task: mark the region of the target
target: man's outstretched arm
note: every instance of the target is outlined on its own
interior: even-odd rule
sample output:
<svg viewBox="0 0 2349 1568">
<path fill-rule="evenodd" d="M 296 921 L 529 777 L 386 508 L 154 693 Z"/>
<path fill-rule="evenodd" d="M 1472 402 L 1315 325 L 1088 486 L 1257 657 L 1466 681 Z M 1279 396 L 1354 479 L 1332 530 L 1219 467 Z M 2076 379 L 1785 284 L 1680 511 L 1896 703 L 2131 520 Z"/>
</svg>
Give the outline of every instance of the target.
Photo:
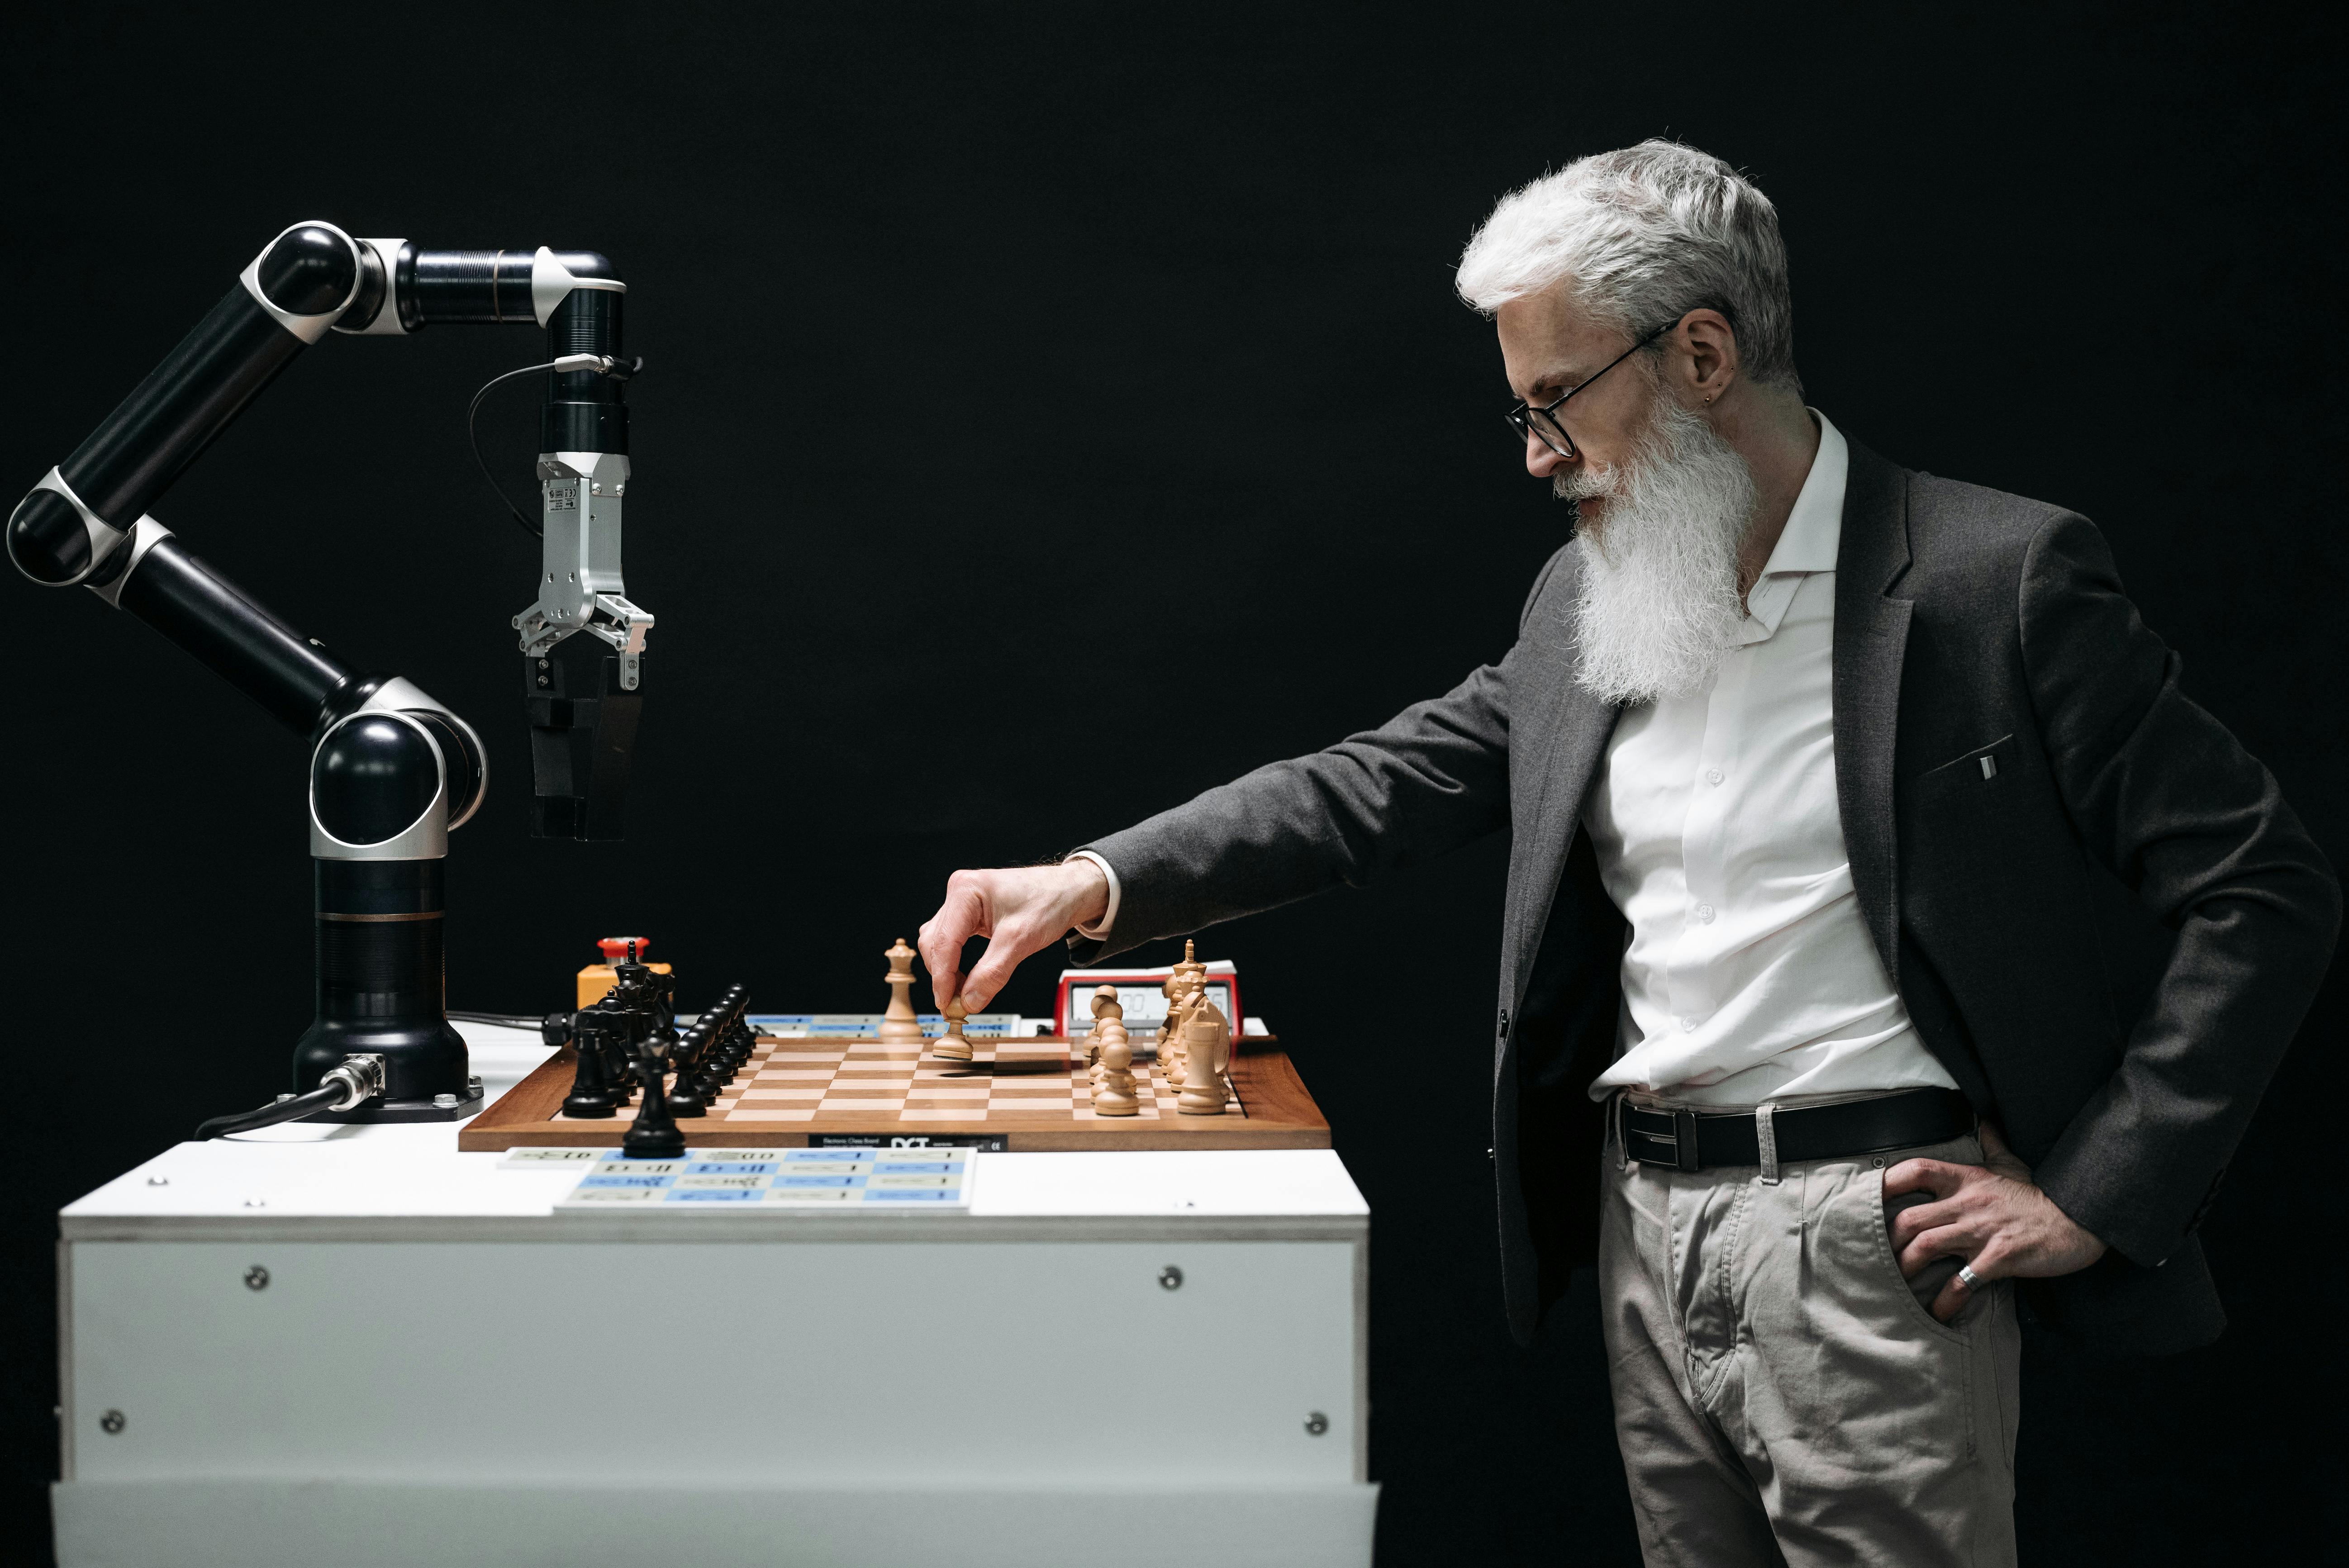
<svg viewBox="0 0 2349 1568">
<path fill-rule="evenodd" d="M 1120 894 L 1113 926 L 1079 954 L 1087 959 L 1297 900 L 1338 885 L 1361 885 L 1383 871 L 1442 854 L 1507 825 L 1509 684 L 1523 645 L 1498 665 L 1483 666 L 1446 696 L 1416 705 L 1376 730 L 1358 734 L 1322 751 L 1270 765 L 1082 849 L 1114 869 Z M 999 992 L 1018 963 L 1079 928 L 1094 928 L 1109 912 L 1110 879 L 1088 859 L 1074 858 L 1054 866 L 955 872 L 938 913 L 922 927 L 918 946 L 942 1003 L 959 987 L 967 1007 L 978 1011 Z M 961 948 L 974 935 L 988 937 L 988 947 L 967 977 L 960 974 Z"/>
<path fill-rule="evenodd" d="M 1085 845 L 1056 866 L 954 872 L 940 909 L 923 927 L 917 943 L 941 1006 L 959 989 L 967 1007 L 978 1011 L 998 994 L 1019 962 L 1074 932 L 1081 962 L 1298 900 L 1339 885 L 1361 885 L 1381 872 L 1447 852 L 1508 825 L 1512 696 L 1521 684 L 1539 692 L 1572 676 L 1562 649 L 1528 635 L 1536 607 L 1554 581 L 1570 592 L 1570 544 L 1555 552 L 1537 575 L 1520 613 L 1519 641 L 1498 664 L 1482 666 L 1444 696 L 1411 707 L 1387 724 L 1316 753 L 1269 765 L 1112 836 Z M 972 936 L 987 936 L 989 944 L 967 977 L 959 967 L 963 947 Z"/>
</svg>

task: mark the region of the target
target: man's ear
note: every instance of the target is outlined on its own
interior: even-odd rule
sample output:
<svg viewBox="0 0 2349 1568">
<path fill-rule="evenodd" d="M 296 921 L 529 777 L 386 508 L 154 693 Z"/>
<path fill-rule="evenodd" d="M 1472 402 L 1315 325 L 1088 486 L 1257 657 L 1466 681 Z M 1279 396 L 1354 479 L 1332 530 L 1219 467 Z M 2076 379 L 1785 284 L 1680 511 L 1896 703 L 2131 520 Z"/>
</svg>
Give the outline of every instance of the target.
<svg viewBox="0 0 2349 1568">
<path fill-rule="evenodd" d="M 1688 403 L 1700 407 L 1718 402 L 1737 381 L 1742 365 L 1734 329 L 1720 312 L 1704 306 L 1688 313 L 1668 339 L 1679 351 L 1668 356 L 1668 373 Z"/>
</svg>

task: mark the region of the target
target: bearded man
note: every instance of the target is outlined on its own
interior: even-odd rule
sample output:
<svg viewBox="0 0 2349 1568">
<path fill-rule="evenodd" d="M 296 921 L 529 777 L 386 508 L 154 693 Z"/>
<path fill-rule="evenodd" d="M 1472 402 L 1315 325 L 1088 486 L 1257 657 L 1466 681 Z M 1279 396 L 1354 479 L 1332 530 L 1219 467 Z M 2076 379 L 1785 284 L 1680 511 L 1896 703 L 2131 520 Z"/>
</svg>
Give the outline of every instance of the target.
<svg viewBox="0 0 2349 1568">
<path fill-rule="evenodd" d="M 1020 959 L 1065 935 L 1081 960 L 1254 912 L 1511 830 L 1495 1058 L 1495 1163 L 1507 1313 L 1524 1340 L 1577 1266 L 1596 1262 L 1621 1453 L 1650 1563 L 2011 1563 L 2019 1309 L 2106 1349 L 2159 1353 L 2209 1341 L 2224 1322 L 2194 1231 L 2326 965 L 2339 917 L 2336 882 L 2264 769 L 2178 688 L 2179 661 L 2137 617 L 2097 531 L 2064 509 L 1897 468 L 1804 405 L 1795 367 L 1785 257 L 1771 203 L 1717 159 L 1657 140 L 1586 159 L 1506 197 L 1465 248 L 1458 291 L 1495 323 L 1527 468 L 1571 506 L 1579 527 L 1533 584 L 1512 649 L 1447 694 L 1317 754 L 1267 767 L 1043 868 L 957 872 L 920 943 L 939 993 L 981 1009 Z M 961 948 L 976 934 L 990 944 L 967 978 Z"/>
</svg>

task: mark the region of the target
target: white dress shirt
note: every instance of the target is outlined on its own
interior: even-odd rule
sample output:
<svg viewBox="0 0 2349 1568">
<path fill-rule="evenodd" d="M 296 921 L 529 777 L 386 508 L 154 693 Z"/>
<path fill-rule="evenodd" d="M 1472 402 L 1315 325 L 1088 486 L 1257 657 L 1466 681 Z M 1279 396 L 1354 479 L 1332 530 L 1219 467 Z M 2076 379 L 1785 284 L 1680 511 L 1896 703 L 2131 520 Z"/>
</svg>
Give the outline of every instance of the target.
<svg viewBox="0 0 2349 1568">
<path fill-rule="evenodd" d="M 1105 940 L 1115 923 L 1122 900 L 1122 884 L 1116 871 L 1102 856 L 1090 850 L 1079 850 L 1067 856 L 1068 860 L 1084 860 L 1092 862 L 1102 871 L 1107 880 L 1107 897 L 1103 914 L 1091 925 L 1079 925 L 1074 928 L 1075 935 L 1086 940 Z"/>
<path fill-rule="evenodd" d="M 1848 463 L 1846 439 L 1816 411 L 1821 444 L 1782 535 L 1752 593 L 1739 639 L 1696 693 L 1626 708 L 1583 814 L 1605 888 L 1630 925 L 1621 971 L 1624 997 L 1618 1060 L 1590 1087 L 1596 1099 L 1619 1088 L 1643 1088 L 1694 1103 L 1722 1106 L 1955 1083 L 1919 1039 L 1861 918 L 1838 815 L 1831 691 L 1835 573 Z"/>
</svg>

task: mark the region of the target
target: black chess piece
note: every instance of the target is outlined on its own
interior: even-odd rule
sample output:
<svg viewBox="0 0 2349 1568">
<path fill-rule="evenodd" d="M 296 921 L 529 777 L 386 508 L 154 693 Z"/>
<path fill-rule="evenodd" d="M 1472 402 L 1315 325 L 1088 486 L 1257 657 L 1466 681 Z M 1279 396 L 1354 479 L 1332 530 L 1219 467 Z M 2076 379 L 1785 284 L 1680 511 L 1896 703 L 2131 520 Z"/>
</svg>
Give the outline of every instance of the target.
<svg viewBox="0 0 2349 1568">
<path fill-rule="evenodd" d="M 657 999 L 657 982 L 661 977 L 639 961 L 637 944 L 630 942 L 626 957 L 614 964 L 615 985 L 605 999 L 619 1010 L 649 1015 Z"/>
<path fill-rule="evenodd" d="M 562 1102 L 564 1115 L 580 1119 L 607 1119 L 615 1116 L 623 1098 L 614 1091 L 609 1081 L 601 1020 L 592 1009 L 581 1012 L 573 1031 L 577 1053 L 572 1093 Z"/>
<path fill-rule="evenodd" d="M 593 1041 L 600 1057 L 605 1088 L 612 1096 L 616 1106 L 625 1109 L 633 1099 L 633 1051 L 626 1016 L 608 1005 L 608 998 L 589 1014 L 583 1014 L 583 1019 L 592 1018 L 593 1022 L 580 1026 Z"/>
<path fill-rule="evenodd" d="M 629 1158 L 674 1159 L 685 1154 L 686 1141 L 671 1116 L 664 1088 L 663 1056 L 667 1043 L 658 1035 L 648 1036 L 639 1049 L 638 1070 L 644 1088 L 636 1116 L 622 1140 L 623 1154 Z"/>
<path fill-rule="evenodd" d="M 643 1047 L 663 1027 L 659 1018 L 660 992 L 657 982 L 665 978 L 639 961 L 637 944 L 631 942 L 625 958 L 615 964 L 616 985 L 597 1005 L 612 1017 L 606 1059 L 609 1079 L 623 1106 L 630 1102 L 647 1079 L 642 1062 Z"/>
<path fill-rule="evenodd" d="M 693 1066 L 710 1042 L 705 1019 L 689 1027 L 674 1053 L 675 1078 L 667 1097 L 667 1108 L 673 1117 L 686 1119 L 705 1117 L 708 1112 L 708 1104 L 692 1075 Z"/>
<path fill-rule="evenodd" d="M 632 1102 L 634 1091 L 634 1059 L 626 1016 L 599 1001 L 595 1008 L 582 1014 L 582 1039 L 592 1039 L 600 1059 L 605 1086 L 618 1108 Z M 595 1021 L 592 1027 L 586 1022 L 591 1016 Z"/>
<path fill-rule="evenodd" d="M 739 1068 L 749 1058 L 755 1043 L 754 1036 L 747 1025 L 747 1004 L 742 995 L 740 986 L 736 986 L 726 1012 L 720 1047 L 722 1054 L 732 1068 Z"/>
<path fill-rule="evenodd" d="M 706 1104 L 714 1103 L 722 1086 L 719 1080 L 719 1068 L 713 1049 L 706 1047 L 693 1068 L 692 1082 L 694 1089 Z"/>
<path fill-rule="evenodd" d="M 676 1026 L 675 997 L 676 994 L 676 977 L 674 974 L 664 974 L 647 968 L 646 981 L 652 994 L 651 1003 L 657 1027 L 673 1030 Z"/>
</svg>

